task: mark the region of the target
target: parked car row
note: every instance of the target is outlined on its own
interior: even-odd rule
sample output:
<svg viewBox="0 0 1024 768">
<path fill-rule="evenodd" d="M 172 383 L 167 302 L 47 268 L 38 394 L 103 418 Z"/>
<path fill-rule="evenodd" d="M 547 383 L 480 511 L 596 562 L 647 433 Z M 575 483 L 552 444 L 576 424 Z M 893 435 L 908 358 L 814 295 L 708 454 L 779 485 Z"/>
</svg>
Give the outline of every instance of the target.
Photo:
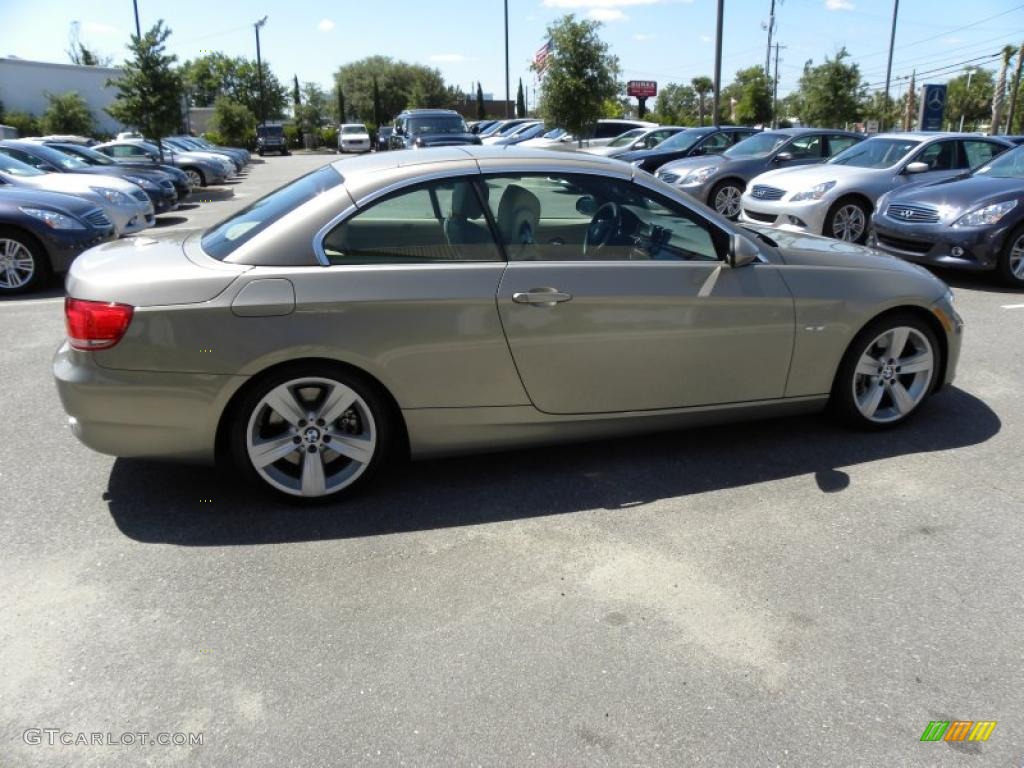
<svg viewBox="0 0 1024 768">
<path fill-rule="evenodd" d="M 216 146 L 196 137 L 180 136 L 164 138 L 159 146 L 140 138 L 126 138 L 100 144 L 74 136 L 51 136 L 27 139 L 0 141 L 0 295 L 30 291 L 43 283 L 51 274 L 66 271 L 74 258 L 83 251 L 105 241 L 140 232 L 155 224 L 156 216 L 176 209 L 197 187 L 221 183 L 238 173 L 251 160 L 247 150 Z"/>
</svg>

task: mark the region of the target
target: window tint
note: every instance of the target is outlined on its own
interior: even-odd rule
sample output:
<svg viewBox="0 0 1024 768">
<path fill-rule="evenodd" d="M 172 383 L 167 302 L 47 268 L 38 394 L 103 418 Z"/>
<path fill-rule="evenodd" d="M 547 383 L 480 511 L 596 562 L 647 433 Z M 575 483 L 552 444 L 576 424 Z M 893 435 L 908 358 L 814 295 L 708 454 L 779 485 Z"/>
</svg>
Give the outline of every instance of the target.
<svg viewBox="0 0 1024 768">
<path fill-rule="evenodd" d="M 632 182 L 582 174 L 560 176 L 534 175 L 494 176 L 485 178 L 491 210 L 510 259 L 554 261 L 663 260 L 700 261 L 719 260 L 724 252 L 726 235 L 693 212 Z"/>
<path fill-rule="evenodd" d="M 251 239 L 281 217 L 323 192 L 341 183 L 343 178 L 329 165 L 294 181 L 270 193 L 205 232 L 201 242 L 202 249 L 212 257 L 223 260 L 243 244 Z"/>
<path fill-rule="evenodd" d="M 618 123 L 598 123 L 596 127 L 592 138 L 599 139 L 611 138 L 616 137 L 632 129 L 631 125 Z"/>
<path fill-rule="evenodd" d="M 709 136 L 700 146 L 701 154 L 719 154 L 731 145 L 731 139 L 727 133 L 718 132 Z"/>
<path fill-rule="evenodd" d="M 502 257 L 494 240 L 472 181 L 467 179 L 432 182 L 389 196 L 343 222 L 328 233 L 323 242 L 324 252 L 331 264 L 348 265 L 363 264 L 500 261 Z"/>
<path fill-rule="evenodd" d="M 21 162 L 36 168 L 38 168 L 46 163 L 44 161 L 29 154 L 19 149 L 11 147 L 5 147 L 3 150 L 5 154 Z"/>
<path fill-rule="evenodd" d="M 756 134 L 756 131 L 734 131 L 731 135 L 733 144 L 738 143 Z"/>
<path fill-rule="evenodd" d="M 992 142 L 976 140 L 964 140 L 962 144 L 966 158 L 968 168 L 975 168 L 989 162 L 1004 150 L 1003 147 Z"/>
<path fill-rule="evenodd" d="M 959 167 L 956 148 L 957 141 L 952 140 L 936 142 L 926 147 L 914 158 L 914 162 L 923 162 L 929 165 L 929 171 L 935 171 L 951 170 Z"/>
<path fill-rule="evenodd" d="M 854 137 L 838 135 L 832 135 L 828 137 L 828 155 L 831 157 L 841 152 L 858 143 L 858 139 Z"/>
<path fill-rule="evenodd" d="M 800 159 L 817 158 L 821 156 L 822 135 L 807 135 L 796 138 L 783 148 L 783 151 L 789 152 L 795 159 Z"/>
</svg>

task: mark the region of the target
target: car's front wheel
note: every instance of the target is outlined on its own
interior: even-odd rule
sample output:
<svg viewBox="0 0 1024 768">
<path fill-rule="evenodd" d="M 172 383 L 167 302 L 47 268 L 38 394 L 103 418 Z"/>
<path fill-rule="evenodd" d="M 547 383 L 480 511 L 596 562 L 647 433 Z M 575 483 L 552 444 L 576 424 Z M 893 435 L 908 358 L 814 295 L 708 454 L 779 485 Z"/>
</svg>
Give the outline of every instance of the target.
<svg viewBox="0 0 1024 768">
<path fill-rule="evenodd" d="M 855 199 L 847 198 L 838 201 L 829 211 L 826 217 L 823 235 L 839 240 L 860 244 L 864 243 L 868 235 L 870 212 L 865 204 Z"/>
<path fill-rule="evenodd" d="M 242 473 L 269 489 L 301 501 L 319 501 L 337 498 L 369 480 L 392 454 L 396 432 L 392 410 L 376 386 L 348 368 L 326 364 L 290 366 L 262 379 L 244 395 L 234 413 L 230 439 L 233 459 Z"/>
<path fill-rule="evenodd" d="M 202 171 L 196 168 L 185 168 L 184 171 L 189 180 L 190 187 L 196 188 L 206 186 L 206 180 Z"/>
<path fill-rule="evenodd" d="M 26 292 L 34 289 L 47 279 L 50 271 L 49 263 L 44 250 L 34 238 L 16 229 L 10 228 L 0 228 L 0 296 Z"/>
<path fill-rule="evenodd" d="M 856 425 L 871 428 L 882 428 L 899 424 L 915 413 L 934 389 L 937 375 L 941 368 L 941 350 L 934 333 L 926 321 L 912 314 L 902 312 L 879 318 L 860 332 L 848 348 L 839 369 L 832 392 L 832 405 L 846 420 Z"/>
<path fill-rule="evenodd" d="M 1004 283 L 1017 288 L 1024 288 L 1024 225 L 1020 225 L 1007 239 L 996 268 L 998 274 Z"/>
<path fill-rule="evenodd" d="M 729 219 L 735 219 L 739 217 L 743 188 L 737 181 L 722 181 L 712 191 L 710 197 L 714 209 L 721 215 Z"/>
</svg>

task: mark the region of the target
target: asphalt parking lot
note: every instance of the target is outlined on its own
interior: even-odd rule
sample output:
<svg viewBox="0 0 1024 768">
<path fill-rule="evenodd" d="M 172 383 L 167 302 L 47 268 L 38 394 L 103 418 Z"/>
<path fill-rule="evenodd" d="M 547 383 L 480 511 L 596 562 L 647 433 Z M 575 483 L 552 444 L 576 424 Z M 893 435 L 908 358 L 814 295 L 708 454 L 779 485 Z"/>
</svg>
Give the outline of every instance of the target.
<svg viewBox="0 0 1024 768">
<path fill-rule="evenodd" d="M 0 303 L 4 396 L 0 406 L 0 766 L 268 765 L 809 766 L 1024 766 L 1023 588 L 1024 294 L 1003 291 L 983 278 L 947 274 L 968 327 L 957 381 L 904 428 L 879 434 L 850 432 L 819 416 L 433 462 L 402 466 L 375 488 L 344 504 L 302 509 L 247 492 L 215 469 L 117 459 L 92 453 L 71 436 L 51 379 L 49 359 L 63 336 L 60 289 Z M 254 164 L 244 179 L 166 218 L 163 227 L 207 226 L 270 189 L 333 158 L 297 155 Z M 202 746 L 26 744 L 27 728 L 79 734 L 202 733 Z M 987 743 L 920 742 L 929 720 L 998 720 Z"/>
</svg>

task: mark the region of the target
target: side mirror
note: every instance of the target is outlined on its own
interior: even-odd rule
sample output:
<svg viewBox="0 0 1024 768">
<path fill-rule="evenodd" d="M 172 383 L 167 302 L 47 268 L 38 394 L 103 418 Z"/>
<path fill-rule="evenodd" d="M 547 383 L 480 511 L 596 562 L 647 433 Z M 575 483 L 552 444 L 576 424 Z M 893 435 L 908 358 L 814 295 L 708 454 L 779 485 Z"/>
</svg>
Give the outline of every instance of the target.
<svg viewBox="0 0 1024 768">
<path fill-rule="evenodd" d="M 779 152 L 775 157 L 776 162 L 784 163 L 792 161 L 793 157 L 792 153 L 788 152 Z"/>
<path fill-rule="evenodd" d="M 598 207 L 596 199 L 590 195 L 583 195 L 577 199 L 575 207 L 577 212 L 583 215 L 592 216 L 596 213 Z"/>
<path fill-rule="evenodd" d="M 918 161 L 909 163 L 905 168 L 905 172 L 908 174 L 917 174 L 927 172 L 931 169 L 928 163 Z"/>
<path fill-rule="evenodd" d="M 737 233 L 732 236 L 730 243 L 730 248 L 728 256 L 728 264 L 733 268 L 738 268 L 756 262 L 760 255 L 760 251 L 753 242 L 743 235 Z"/>
</svg>

